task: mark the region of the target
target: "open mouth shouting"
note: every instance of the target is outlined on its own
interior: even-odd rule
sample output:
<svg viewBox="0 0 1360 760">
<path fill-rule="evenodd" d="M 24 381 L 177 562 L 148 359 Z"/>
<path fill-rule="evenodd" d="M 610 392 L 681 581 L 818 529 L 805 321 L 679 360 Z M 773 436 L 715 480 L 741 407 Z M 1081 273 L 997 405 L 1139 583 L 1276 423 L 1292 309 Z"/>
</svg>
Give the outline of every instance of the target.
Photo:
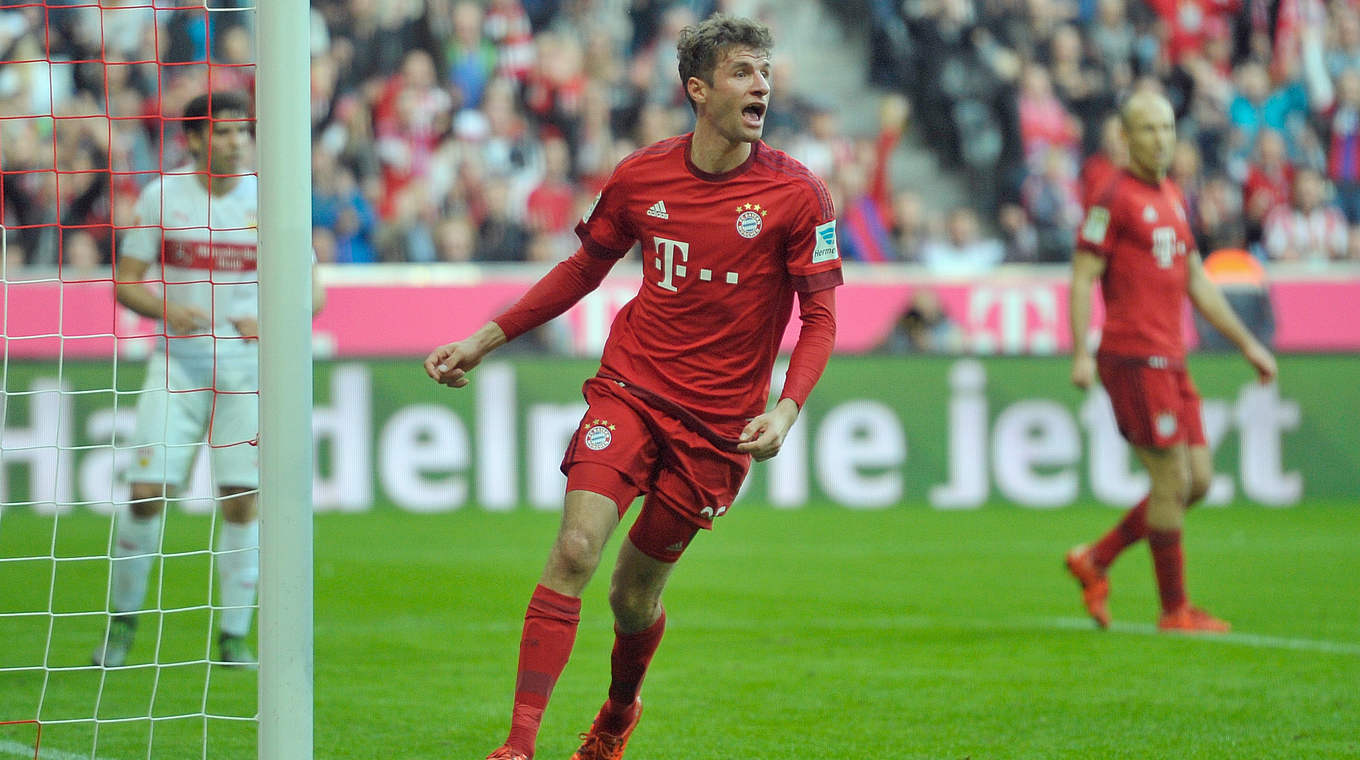
<svg viewBox="0 0 1360 760">
<path fill-rule="evenodd" d="M 742 110 L 742 121 L 745 126 L 752 129 L 758 129 L 762 128 L 767 106 L 764 102 L 757 101 L 747 104 Z"/>
</svg>

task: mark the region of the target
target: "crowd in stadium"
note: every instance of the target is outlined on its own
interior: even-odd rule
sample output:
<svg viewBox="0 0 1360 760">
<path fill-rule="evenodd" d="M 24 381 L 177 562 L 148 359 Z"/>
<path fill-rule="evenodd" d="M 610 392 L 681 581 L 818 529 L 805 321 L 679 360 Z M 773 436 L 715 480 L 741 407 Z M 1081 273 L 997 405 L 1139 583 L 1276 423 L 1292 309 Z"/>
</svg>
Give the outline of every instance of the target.
<svg viewBox="0 0 1360 760">
<path fill-rule="evenodd" d="M 1360 258 L 1360 9 L 1344 0 L 871 0 L 839 4 L 841 24 L 863 9 L 872 26 L 863 91 L 822 93 L 815 103 L 778 78 L 765 141 L 793 154 L 826 179 L 836 200 L 847 260 L 916 262 L 938 273 L 974 274 L 1006 262 L 1066 262 L 1081 212 L 1122 152 L 1113 113 L 1121 96 L 1139 88 L 1159 88 L 1175 103 L 1182 138 L 1171 175 L 1185 191 L 1201 250 L 1246 249 L 1262 260 L 1322 262 Z M 318 257 L 334 262 L 555 261 L 575 250 L 574 225 L 618 159 L 644 144 L 690 129 L 693 120 L 676 75 L 674 44 L 679 29 L 715 10 L 755 10 L 779 32 L 774 3 L 697 0 L 314 0 L 312 37 L 313 223 Z M 93 268 L 110 261 L 112 228 L 129 225 L 132 200 L 153 172 L 176 167 L 183 154 L 182 138 L 163 122 L 203 89 L 251 89 L 254 78 L 251 19 L 245 0 L 221 0 L 206 15 L 198 2 L 156 12 L 141 0 L 104 0 L 103 9 L 73 0 L 48 0 L 48 11 L 25 2 L 0 0 L 0 56 L 9 63 L 0 74 L 0 142 L 7 266 Z M 922 181 L 890 171 L 904 136 L 930 147 L 969 187 L 965 204 L 939 209 Z M 837 117 L 844 97 L 880 100 L 878 123 L 849 134 Z"/>
</svg>

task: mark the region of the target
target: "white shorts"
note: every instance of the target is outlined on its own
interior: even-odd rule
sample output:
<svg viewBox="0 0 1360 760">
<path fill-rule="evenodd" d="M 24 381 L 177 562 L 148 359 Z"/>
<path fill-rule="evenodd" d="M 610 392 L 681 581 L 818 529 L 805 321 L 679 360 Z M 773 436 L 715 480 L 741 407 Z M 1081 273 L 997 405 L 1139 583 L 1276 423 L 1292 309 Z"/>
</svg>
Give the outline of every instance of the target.
<svg viewBox="0 0 1360 760">
<path fill-rule="evenodd" d="M 162 483 L 174 487 L 183 487 L 200 445 L 206 438 L 215 485 L 254 488 L 259 485 L 258 432 L 258 361 L 213 362 L 211 356 L 201 360 L 169 359 L 158 351 L 148 362 L 146 379 L 137 399 L 135 432 L 131 443 L 135 448 L 134 464 L 126 471 L 126 479 L 133 483 Z"/>
</svg>

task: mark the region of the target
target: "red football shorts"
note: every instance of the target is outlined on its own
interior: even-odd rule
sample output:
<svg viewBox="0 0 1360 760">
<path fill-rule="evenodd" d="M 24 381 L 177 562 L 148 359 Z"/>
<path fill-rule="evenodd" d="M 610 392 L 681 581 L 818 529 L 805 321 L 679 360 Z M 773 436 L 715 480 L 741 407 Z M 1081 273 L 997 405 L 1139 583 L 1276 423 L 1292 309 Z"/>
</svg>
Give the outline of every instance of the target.
<svg viewBox="0 0 1360 760">
<path fill-rule="evenodd" d="M 1149 448 L 1167 448 L 1182 443 L 1192 446 L 1206 445 L 1201 412 L 1201 399 L 1183 363 L 1167 367 L 1151 367 L 1148 359 L 1097 355 L 1097 370 L 1111 402 L 1119 431 L 1132 445 Z"/>
<path fill-rule="evenodd" d="M 699 529 L 711 529 L 715 518 L 725 513 L 734 499 L 752 461 L 747 454 L 724 450 L 670 413 L 656 408 L 609 380 L 592 377 L 583 388 L 589 407 L 567 449 L 560 468 L 568 477 L 567 490 L 586 490 L 603 495 L 615 501 L 621 518 L 637 495 L 646 494 L 642 509 L 628 536 L 640 551 L 660 561 L 675 562 Z"/>
</svg>

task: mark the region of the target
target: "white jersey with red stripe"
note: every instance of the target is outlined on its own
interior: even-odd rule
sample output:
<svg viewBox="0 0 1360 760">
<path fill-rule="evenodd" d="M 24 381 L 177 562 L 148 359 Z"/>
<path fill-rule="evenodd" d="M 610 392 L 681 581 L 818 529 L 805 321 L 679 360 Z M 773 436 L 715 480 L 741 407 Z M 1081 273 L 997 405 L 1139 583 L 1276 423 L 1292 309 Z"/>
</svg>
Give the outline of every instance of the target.
<svg viewBox="0 0 1360 760">
<path fill-rule="evenodd" d="M 136 226 L 125 232 L 117 253 L 150 263 L 146 278 L 163 282 L 166 302 L 193 306 L 212 316 L 211 329 L 200 328 L 187 337 L 177 336 L 167 324 L 166 329 L 171 356 L 178 359 L 256 360 L 257 343 L 244 340 L 232 320 L 258 317 L 257 240 L 257 176 L 243 174 L 226 194 L 210 195 L 195 167 L 187 166 L 162 175 L 143 189 L 136 204 Z"/>
</svg>

